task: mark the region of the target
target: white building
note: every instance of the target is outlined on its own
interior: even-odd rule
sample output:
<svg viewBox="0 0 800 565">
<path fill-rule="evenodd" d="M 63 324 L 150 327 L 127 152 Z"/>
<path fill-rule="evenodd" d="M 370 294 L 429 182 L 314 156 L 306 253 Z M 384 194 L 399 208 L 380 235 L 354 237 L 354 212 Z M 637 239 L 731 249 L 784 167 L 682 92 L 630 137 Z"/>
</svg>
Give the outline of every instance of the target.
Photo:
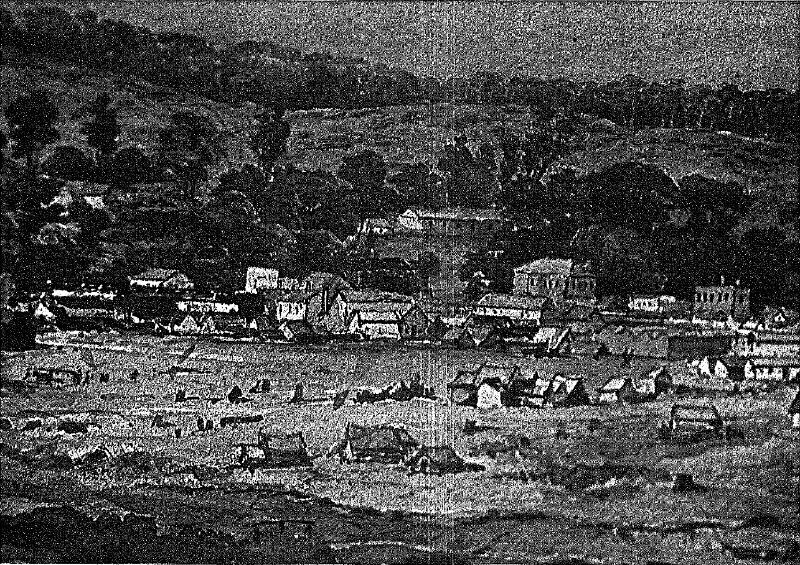
<svg viewBox="0 0 800 565">
<path fill-rule="evenodd" d="M 367 311 L 355 311 L 347 328 L 348 333 L 361 335 L 373 339 L 386 339 L 399 340 L 401 337 L 401 317 L 397 312 L 389 311 Z"/>
<path fill-rule="evenodd" d="M 226 314 L 236 313 L 240 310 L 237 304 L 217 299 L 213 298 L 187 298 L 176 301 L 177 310 L 184 312 L 191 312 L 203 314 L 209 313 Z"/>
<path fill-rule="evenodd" d="M 246 274 L 245 293 L 256 293 L 262 290 L 273 289 L 278 288 L 278 271 L 274 269 L 259 267 L 249 267 Z"/>
<path fill-rule="evenodd" d="M 630 311 L 649 313 L 662 313 L 666 311 L 669 306 L 676 304 L 676 297 L 667 295 L 659 295 L 655 296 L 649 295 L 635 295 L 629 297 L 628 307 Z"/>
<path fill-rule="evenodd" d="M 745 365 L 745 378 L 749 380 L 790 381 L 794 381 L 800 378 L 800 359 L 749 359 Z"/>
<path fill-rule="evenodd" d="M 473 316 L 500 318 L 508 318 L 515 321 L 540 322 L 543 309 L 547 303 L 547 299 L 540 297 L 530 297 L 491 293 L 483 296 L 475 305 L 472 311 Z"/>
<path fill-rule="evenodd" d="M 300 321 L 305 320 L 310 294 L 299 292 L 292 292 L 281 297 L 276 300 L 276 317 L 278 322 L 293 321 Z"/>
</svg>

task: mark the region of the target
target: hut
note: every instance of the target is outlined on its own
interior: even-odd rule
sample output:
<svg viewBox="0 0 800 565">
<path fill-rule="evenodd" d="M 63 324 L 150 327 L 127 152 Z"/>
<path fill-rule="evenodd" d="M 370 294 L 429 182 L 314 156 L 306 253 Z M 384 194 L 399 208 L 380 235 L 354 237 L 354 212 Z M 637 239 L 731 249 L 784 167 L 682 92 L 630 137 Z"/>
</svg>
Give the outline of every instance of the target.
<svg viewBox="0 0 800 565">
<path fill-rule="evenodd" d="M 477 371 L 463 370 L 459 370 L 454 380 L 447 385 L 448 391 L 448 398 L 452 404 L 472 406 L 476 406 L 478 389 L 480 383 L 480 379 Z"/>
<path fill-rule="evenodd" d="M 307 450 L 307 446 L 302 432 L 284 433 L 268 433 L 263 430 L 259 430 L 258 445 L 264 450 L 266 464 L 270 467 L 276 468 L 285 467 L 308 466 L 312 465 L 312 460 Z"/>
<path fill-rule="evenodd" d="M 387 424 L 364 426 L 353 424 L 348 424 L 345 430 L 343 439 L 329 451 L 328 456 L 338 455 L 343 462 L 367 462 L 400 463 L 413 453 L 419 446 L 419 442 L 411 436 L 404 426 L 393 424 Z"/>
<path fill-rule="evenodd" d="M 716 433 L 721 433 L 724 427 L 724 423 L 719 413 L 714 405 L 710 404 L 676 404 L 671 407 L 670 416 L 669 427 L 672 433 L 683 431 L 691 432 L 704 431 L 708 431 Z"/>
<path fill-rule="evenodd" d="M 447 446 L 433 447 L 423 446 L 415 451 L 405 462 L 406 465 L 412 473 L 436 474 L 441 474 L 456 473 L 466 471 L 480 471 L 484 470 L 484 466 L 472 463 L 468 463 L 454 451 L 453 447 Z"/>
<path fill-rule="evenodd" d="M 634 388 L 630 377 L 612 377 L 600 389 L 599 403 L 604 404 L 624 403 L 637 400 L 638 396 Z"/>
<path fill-rule="evenodd" d="M 554 382 L 554 389 L 552 393 L 551 402 L 554 407 L 569 407 L 587 405 L 589 402 L 589 396 L 584 384 L 583 378 L 578 376 L 570 376 L 556 375 Z"/>
</svg>

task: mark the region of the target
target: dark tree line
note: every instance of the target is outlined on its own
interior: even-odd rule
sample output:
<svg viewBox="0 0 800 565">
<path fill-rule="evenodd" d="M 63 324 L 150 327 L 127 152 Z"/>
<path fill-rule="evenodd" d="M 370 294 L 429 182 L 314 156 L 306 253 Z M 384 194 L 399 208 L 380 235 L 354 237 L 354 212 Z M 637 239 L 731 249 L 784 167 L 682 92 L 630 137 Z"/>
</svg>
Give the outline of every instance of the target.
<svg viewBox="0 0 800 565">
<path fill-rule="evenodd" d="M 783 141 L 796 140 L 800 127 L 797 92 L 777 88 L 743 91 L 737 86 L 688 85 L 680 80 L 658 83 L 632 76 L 606 83 L 512 77 L 482 72 L 469 77 L 455 77 L 442 81 L 430 77 L 422 79 L 404 71 L 368 64 L 364 60 L 318 53 L 306 54 L 268 42 L 245 41 L 229 47 L 217 47 L 198 37 L 176 33 L 158 33 L 120 21 L 101 19 L 88 9 L 72 14 L 58 7 L 28 8 L 17 16 L 3 8 L 0 19 L 5 44 L 26 53 L 41 53 L 80 65 L 140 77 L 152 82 L 226 102 L 251 101 L 263 107 L 294 109 L 321 108 L 361 108 L 413 103 L 425 100 L 497 105 L 514 104 L 530 106 L 545 118 L 560 115 L 591 114 L 629 128 L 704 128 Z"/>
</svg>

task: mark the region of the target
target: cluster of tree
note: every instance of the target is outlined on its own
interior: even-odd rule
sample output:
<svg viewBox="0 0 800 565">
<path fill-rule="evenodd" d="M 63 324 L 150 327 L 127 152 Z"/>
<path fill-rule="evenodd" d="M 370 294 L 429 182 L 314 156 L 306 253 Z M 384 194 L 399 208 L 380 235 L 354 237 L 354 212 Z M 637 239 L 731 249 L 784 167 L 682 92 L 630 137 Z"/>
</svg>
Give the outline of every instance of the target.
<svg viewBox="0 0 800 565">
<path fill-rule="evenodd" d="M 196 278 L 201 287 L 230 290 L 241 286 L 241 276 L 248 265 L 275 265 L 288 274 L 330 266 L 333 251 L 315 238 L 312 231 L 329 227 L 319 225 L 317 205 L 327 203 L 325 182 L 342 183 L 333 174 L 329 180 L 291 169 L 276 173 L 274 163 L 290 133 L 281 113 L 270 109 L 257 116 L 249 139 L 259 164 L 221 177 L 218 189 L 208 192 L 210 169 L 226 157 L 218 129 L 211 118 L 187 112 L 177 112 L 159 133 L 157 145 L 148 151 L 133 147 L 117 148 L 120 127 L 109 95 L 98 96 L 80 129 L 93 152 L 67 145 L 50 147 L 61 138 L 57 126 L 59 111 L 47 91 L 37 90 L 18 96 L 5 110 L 9 135 L 1 132 L 2 232 L 3 271 L 8 274 L 19 292 L 28 293 L 53 284 L 70 288 L 86 282 L 125 289 L 127 277 L 153 265 L 180 268 Z M 81 197 L 83 186 L 104 192 L 106 206 L 98 206 Z M 291 224 L 292 218 L 272 208 L 272 193 L 285 198 L 287 209 L 298 218 L 297 227 Z M 358 221 L 343 208 L 338 221 L 353 220 L 346 230 L 354 232 Z M 62 189 L 69 181 L 80 181 L 63 195 Z M 299 233 L 288 232 L 281 224 L 299 228 Z"/>
<path fill-rule="evenodd" d="M 126 277 L 153 265 L 177 267 L 191 275 L 203 288 L 228 290 L 240 287 L 244 270 L 251 265 L 274 265 L 287 274 L 301 275 L 312 270 L 343 271 L 363 259 L 347 253 L 340 241 L 354 234 L 365 218 L 392 215 L 407 206 L 480 206 L 504 203 L 523 229 L 469 256 L 460 276 L 474 282 L 476 272 L 484 273 L 475 290 L 510 291 L 513 267 L 537 256 L 562 256 L 590 262 L 597 274 L 599 294 L 665 292 L 689 298 L 695 285 L 712 283 L 722 275 L 752 288 L 754 303 L 798 305 L 800 282 L 797 204 L 773 225 L 753 225 L 746 222 L 753 200 L 739 184 L 693 175 L 674 180 L 654 165 L 619 163 L 583 176 L 568 168 L 544 174 L 568 146 L 558 127 L 545 127 L 522 134 L 501 133 L 498 149 L 485 146 L 470 149 L 462 136 L 447 146 L 435 167 L 415 163 L 390 176 L 384 159 L 371 150 L 347 156 L 335 173 L 276 166 L 290 132 L 282 112 L 266 108 L 254 121 L 249 139 L 258 163 L 222 173 L 217 182 L 208 183 L 210 166 L 226 159 L 218 130 L 209 118 L 178 111 L 160 133 L 152 154 L 133 148 L 117 148 L 119 128 L 111 99 L 100 94 L 82 128 L 93 155 L 71 146 L 59 146 L 40 167 L 40 153 L 59 139 L 58 109 L 45 91 L 33 91 L 14 100 L 4 111 L 10 129 L 2 137 L 2 237 L 3 267 L 23 293 L 44 287 L 47 281 L 71 287 L 87 280 L 124 288 Z M 140 199 L 109 199 L 109 208 L 97 208 L 78 196 L 67 202 L 55 198 L 66 181 L 96 181 L 109 186 L 109 197 L 134 187 L 151 191 Z"/>
<path fill-rule="evenodd" d="M 797 207 L 786 212 L 777 224 L 754 224 L 747 219 L 754 200 L 741 185 L 693 174 L 674 180 L 658 167 L 634 162 L 618 163 L 580 177 L 571 169 L 561 170 L 538 188 L 537 198 L 530 200 L 525 221 L 527 226 L 511 237 L 469 255 L 459 274 L 464 281 L 474 281 L 478 271 L 491 283 L 484 290 L 511 292 L 514 267 L 536 257 L 559 256 L 589 262 L 598 277 L 598 294 L 603 295 L 622 295 L 663 292 L 691 300 L 695 285 L 717 284 L 721 276 L 751 289 L 752 301 L 757 305 L 800 306 L 800 241 L 797 228 L 800 223 Z"/>
<path fill-rule="evenodd" d="M 175 33 L 158 33 L 120 21 L 101 19 L 89 9 L 72 14 L 57 7 L 24 9 L 16 20 L 10 10 L 0 10 L 0 29 L 7 45 L 28 53 L 41 53 L 80 65 L 141 77 L 151 82 L 227 102 L 251 101 L 261 106 L 300 109 L 319 107 L 358 108 L 414 103 L 423 100 L 499 105 L 518 104 L 530 106 L 544 116 L 590 114 L 629 128 L 672 127 L 705 128 L 785 141 L 797 140 L 799 97 L 797 91 L 776 89 L 742 91 L 738 86 L 689 85 L 679 80 L 663 83 L 651 82 L 632 76 L 603 84 L 562 79 L 547 80 L 483 73 L 440 81 L 434 78 L 419 78 L 405 71 L 369 64 L 362 60 L 317 53 L 305 54 L 267 42 L 248 41 L 220 48 L 199 37 Z"/>
</svg>

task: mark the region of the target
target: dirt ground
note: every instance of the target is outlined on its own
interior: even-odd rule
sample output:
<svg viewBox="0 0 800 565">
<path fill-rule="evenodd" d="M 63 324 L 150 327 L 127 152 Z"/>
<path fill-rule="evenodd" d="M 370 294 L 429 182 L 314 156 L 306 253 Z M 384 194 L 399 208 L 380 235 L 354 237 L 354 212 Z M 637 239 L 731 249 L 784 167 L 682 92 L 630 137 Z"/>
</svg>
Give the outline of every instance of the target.
<svg viewBox="0 0 800 565">
<path fill-rule="evenodd" d="M 188 525 L 247 539 L 249 555 L 219 556 L 223 560 L 332 561 L 436 560 L 442 556 L 468 561 L 555 562 L 561 559 L 608 562 L 737 563 L 785 559 L 800 540 L 799 500 L 800 438 L 791 430 L 786 410 L 795 390 L 787 387 L 759 396 L 718 396 L 711 398 L 724 419 L 744 435 L 729 444 L 716 438 L 682 443 L 660 437 L 657 430 L 675 401 L 701 401 L 666 395 L 653 402 L 630 406 L 588 406 L 564 409 L 501 408 L 485 410 L 420 400 L 344 406 L 335 410 L 330 403 L 287 404 L 296 380 L 306 383 L 306 396 L 323 398 L 350 386 L 388 384 L 417 372 L 442 399 L 457 370 L 488 360 L 584 375 L 590 395 L 610 376 L 641 373 L 659 363 L 643 358 L 624 368 L 618 358 L 538 360 L 480 351 L 441 350 L 374 343 L 301 347 L 282 345 L 200 342 L 185 365 L 205 372 L 176 378 L 163 373 L 189 344 L 189 339 L 106 334 L 101 336 L 47 335 L 53 345 L 31 352 L 3 356 L 2 414 L 12 427 L 2 431 L 2 519 L 58 504 L 86 511 L 101 500 L 121 511 L 153 516 L 161 529 Z M 451 475 L 411 475 L 403 467 L 371 463 L 347 464 L 324 456 L 349 423 L 402 423 L 425 445 L 449 445 L 468 460 L 486 469 Z M 235 444 L 255 441 L 260 426 L 277 431 L 302 431 L 314 460 L 311 468 L 275 470 L 233 468 Z M 264 519 L 301 517 L 312 520 L 315 540 L 333 554 L 280 553 L 260 545 L 253 549 L 249 529 Z M 84 349 L 91 351 L 99 371 L 108 371 L 111 382 L 21 389 L 10 386 L 31 366 L 88 368 Z M 221 416 L 263 415 L 262 422 L 218 428 Z M 698 487 L 690 492 L 674 492 L 671 478 L 677 473 L 690 473 Z M 233 406 L 223 397 L 237 383 L 250 400 Z M 273 391 L 264 395 L 247 393 L 257 378 L 270 378 Z M 70 464 L 103 445 L 106 458 L 93 464 Z M 86 422 L 86 433 L 57 431 L 60 421 Z M 217 423 L 213 431 L 196 433 L 198 415 Z M 24 549 L 4 541 L 4 554 L 18 556 Z M 506 449 L 523 435 L 531 441 L 524 449 Z M 479 432 L 463 432 L 466 419 L 477 420 Z M 181 387 L 192 399 L 175 403 L 175 391 Z M 153 427 L 152 420 L 159 413 L 171 427 Z M 39 420 L 39 428 L 23 430 L 28 422 Z M 166 555 L 154 549 L 151 557 L 160 561 Z M 59 560 L 40 552 L 39 560 Z"/>
</svg>

